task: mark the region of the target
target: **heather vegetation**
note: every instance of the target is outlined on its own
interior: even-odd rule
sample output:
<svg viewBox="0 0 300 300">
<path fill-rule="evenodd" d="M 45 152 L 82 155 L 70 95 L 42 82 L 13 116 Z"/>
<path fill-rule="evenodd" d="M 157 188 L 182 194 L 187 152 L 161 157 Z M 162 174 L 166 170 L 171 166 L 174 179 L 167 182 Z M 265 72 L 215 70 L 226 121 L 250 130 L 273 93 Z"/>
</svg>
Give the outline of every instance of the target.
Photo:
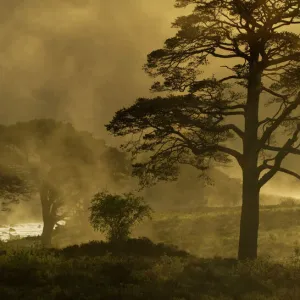
<svg viewBox="0 0 300 300">
<path fill-rule="evenodd" d="M 275 263 L 265 258 L 254 261 L 240 262 L 234 259 L 218 258 L 199 258 L 173 247 L 162 244 L 155 244 L 145 238 L 127 240 L 123 245 L 103 242 L 92 242 L 60 249 L 25 248 L 19 249 L 7 245 L 3 248 L 7 253 L 0 256 L 0 293 L 1 299 L 41 299 L 45 300 L 72 299 L 173 299 L 190 300 L 203 299 L 210 300 L 241 299 L 245 300 L 254 299 L 274 300 L 293 299 L 299 299 L 300 273 L 300 264 L 299 251 L 294 253 L 292 257 L 281 263 Z"/>
<path fill-rule="evenodd" d="M 300 207 L 296 205 L 292 206 L 283 204 L 261 207 L 261 223 L 259 241 L 259 260 L 240 262 L 235 259 L 238 241 L 239 207 L 202 208 L 197 211 L 153 213 L 151 221 L 147 221 L 132 229 L 132 236 L 125 240 L 107 242 L 95 232 L 94 241 L 74 244 L 69 242 L 77 237 L 71 235 L 76 231 L 74 227 L 68 229 L 68 225 L 53 237 L 53 243 L 62 246 L 46 249 L 41 246 L 39 237 L 30 237 L 1 244 L 0 267 L 0 299 L 75 299 L 138 299 L 180 299 L 184 300 L 203 299 L 279 299 L 298 299 L 300 291 L 300 248 L 297 242 L 300 238 Z M 137 237 L 142 233 L 146 233 L 151 239 Z"/>
</svg>

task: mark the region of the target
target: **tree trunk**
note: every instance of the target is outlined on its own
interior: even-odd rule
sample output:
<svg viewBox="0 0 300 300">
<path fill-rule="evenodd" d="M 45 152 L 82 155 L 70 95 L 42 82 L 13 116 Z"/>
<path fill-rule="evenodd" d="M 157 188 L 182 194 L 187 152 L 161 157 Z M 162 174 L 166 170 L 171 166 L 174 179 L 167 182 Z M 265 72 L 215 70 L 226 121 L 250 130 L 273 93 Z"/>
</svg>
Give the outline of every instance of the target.
<svg viewBox="0 0 300 300">
<path fill-rule="evenodd" d="M 245 111 L 245 132 L 243 142 L 243 162 L 242 160 L 243 180 L 242 207 L 241 213 L 239 246 L 238 255 L 238 259 L 242 260 L 249 259 L 253 259 L 257 258 L 257 252 L 259 220 L 259 187 L 258 156 L 259 151 L 258 142 L 258 130 L 259 118 L 258 114 L 259 110 L 259 99 L 261 91 L 261 71 L 256 61 L 255 61 L 250 64 L 249 72 L 247 101 Z"/>
<path fill-rule="evenodd" d="M 243 189 L 242 198 L 243 198 L 241 215 L 240 228 L 240 235 L 239 246 L 238 259 L 241 260 L 249 259 L 253 259 L 257 258 L 258 237 L 259 221 L 259 197 L 258 178 L 254 171 L 248 169 L 243 171 Z"/>
<path fill-rule="evenodd" d="M 57 212 L 57 199 L 58 201 L 57 195 L 53 187 L 45 182 L 43 182 L 40 189 L 40 197 L 42 209 L 42 213 L 43 221 L 44 224 L 41 239 L 42 245 L 45 247 L 50 247 L 52 242 L 52 236 L 54 228 L 56 222 Z"/>
<path fill-rule="evenodd" d="M 51 247 L 52 240 L 52 236 L 55 223 L 54 222 L 50 216 L 48 219 L 46 218 L 42 221 L 44 221 L 44 224 L 41 239 L 42 245 L 45 247 Z"/>
</svg>

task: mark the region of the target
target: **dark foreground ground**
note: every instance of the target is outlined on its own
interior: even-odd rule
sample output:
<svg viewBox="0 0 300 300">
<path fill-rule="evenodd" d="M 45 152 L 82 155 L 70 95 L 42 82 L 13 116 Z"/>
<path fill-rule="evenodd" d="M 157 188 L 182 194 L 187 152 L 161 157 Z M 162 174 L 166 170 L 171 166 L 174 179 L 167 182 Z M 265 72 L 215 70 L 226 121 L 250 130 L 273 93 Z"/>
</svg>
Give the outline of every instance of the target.
<svg viewBox="0 0 300 300">
<path fill-rule="evenodd" d="M 201 259 L 188 254 L 173 247 L 162 244 L 155 244 L 147 239 L 132 239 L 122 245 L 115 245 L 102 242 L 91 242 L 86 244 L 71 246 L 62 249 L 16 248 L 12 246 L 2 245 L 2 253 L 0 257 L 0 300 L 67 300 L 95 300 L 99 299 L 116 300 L 135 300 L 140 299 L 171 300 L 227 300 L 231 299 L 256 300 L 300 300 L 300 257 L 296 251 L 293 257 L 280 264 L 264 259 L 260 259 L 255 262 L 240 263 L 233 259 L 223 259 L 219 258 Z"/>
</svg>

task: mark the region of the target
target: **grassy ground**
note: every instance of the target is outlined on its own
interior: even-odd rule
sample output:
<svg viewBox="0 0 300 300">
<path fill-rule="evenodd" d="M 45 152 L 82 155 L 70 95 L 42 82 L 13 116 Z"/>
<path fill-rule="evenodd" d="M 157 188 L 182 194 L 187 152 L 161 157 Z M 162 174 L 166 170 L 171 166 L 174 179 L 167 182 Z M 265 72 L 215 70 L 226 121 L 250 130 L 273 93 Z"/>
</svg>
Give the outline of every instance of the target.
<svg viewBox="0 0 300 300">
<path fill-rule="evenodd" d="M 240 212 L 240 207 L 234 208 L 205 208 L 193 209 L 193 211 L 184 210 L 161 214 L 155 213 L 152 221 L 140 224 L 134 232 L 133 237 L 146 236 L 155 242 L 174 244 L 180 248 L 200 257 L 211 258 L 218 256 L 226 258 L 234 258 L 237 254 L 239 232 Z M 300 206 L 269 206 L 261 207 L 260 214 L 259 247 L 259 255 L 263 257 L 269 257 L 279 260 L 291 256 L 300 239 Z M 95 240 L 102 239 L 103 235 L 94 232 L 89 225 L 77 231 L 71 228 L 65 232 L 63 231 L 54 238 L 54 244 L 63 247 L 70 244 L 86 242 L 90 240 Z"/>
<path fill-rule="evenodd" d="M 93 242 L 56 249 L 43 250 L 37 247 L 25 248 L 19 245 L 24 245 L 34 238 L 1 245 L 4 250 L 0 256 L 0 299 L 9 300 L 21 299 L 28 300 L 100 299 L 127 300 L 143 299 L 198 300 L 300 300 L 300 250 L 296 243 L 300 237 L 300 207 L 296 206 L 261 207 L 259 246 L 260 258 L 255 262 L 240 263 L 234 259 L 237 249 L 240 208 L 210 208 L 189 212 L 156 214 L 152 223 L 139 227 L 135 234 L 139 235 L 147 231 L 156 244 L 147 239 L 133 239 L 122 245 L 114 245 L 103 242 Z M 169 246 L 162 243 L 173 243 L 179 247 Z M 186 249 L 188 253 L 177 249 Z"/>
<path fill-rule="evenodd" d="M 215 256 L 230 257 L 236 257 L 238 244 L 240 213 L 240 208 L 208 208 L 197 211 L 181 213 L 174 212 L 156 215 L 152 223 L 147 225 L 152 227 L 150 238 L 156 242 L 171 243 L 196 255 L 202 257 L 210 258 Z M 267 206 L 261 208 L 260 215 L 259 248 L 259 255 L 264 257 L 269 256 L 275 259 L 285 258 L 291 255 L 300 240 L 300 206 Z M 143 229 L 140 229 L 141 234 Z"/>
<path fill-rule="evenodd" d="M 79 246 L 73 246 L 62 249 L 17 249 L 6 246 L 6 254 L 0 255 L 0 299 L 11 300 L 62 300 L 66 299 L 75 300 L 95 300 L 99 299 L 116 300 L 160 299 L 169 300 L 227 300 L 231 299 L 252 300 L 287 300 L 300 300 L 300 261 L 298 257 L 283 264 L 276 264 L 266 260 L 260 260 L 250 263 L 240 263 L 233 259 L 200 259 L 164 245 L 155 245 L 149 240 L 136 239 L 122 245 L 114 245 L 101 242 L 93 242 Z"/>
</svg>

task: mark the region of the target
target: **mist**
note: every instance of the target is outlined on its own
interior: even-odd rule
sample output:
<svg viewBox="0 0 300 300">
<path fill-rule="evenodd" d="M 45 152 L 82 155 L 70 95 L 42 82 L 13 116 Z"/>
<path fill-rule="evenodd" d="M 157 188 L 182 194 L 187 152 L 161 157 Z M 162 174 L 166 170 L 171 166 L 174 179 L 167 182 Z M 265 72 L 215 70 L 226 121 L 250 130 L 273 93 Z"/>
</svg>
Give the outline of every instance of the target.
<svg viewBox="0 0 300 300">
<path fill-rule="evenodd" d="M 0 39 L 1 44 L 0 61 L 0 71 L 1 123 L 10 124 L 35 118 L 52 118 L 71 122 L 77 129 L 89 131 L 113 145 L 119 145 L 121 141 L 107 134 L 104 126 L 120 108 L 131 105 L 138 97 L 152 96 L 149 91 L 152 80 L 142 71 L 142 66 L 146 61 L 146 55 L 153 50 L 161 47 L 165 39 L 174 34 L 175 30 L 170 27 L 171 23 L 178 16 L 188 12 L 188 9 L 174 9 L 174 0 L 135 1 L 131 0 L 125 1 L 72 1 L 46 0 L 42 5 L 36 0 L 25 2 L 20 0 L 8 1 L 2 0 Z M 264 188 L 263 192 L 276 192 L 278 183 L 285 181 L 284 187 L 287 193 L 292 189 L 294 195 L 300 191 L 294 180 L 278 175 Z M 233 178 L 242 176 L 234 163 L 231 171 Z M 220 63 L 216 60 L 205 71 L 208 75 Z M 218 77 L 225 72 L 225 68 L 220 68 L 217 73 Z M 295 158 L 291 156 L 286 163 L 292 165 Z"/>
<path fill-rule="evenodd" d="M 19 0 L 6 1 L 0 0 L 2 25 L 0 31 L 1 50 L 0 55 L 0 71 L 1 123 L 7 125 L 39 118 L 51 118 L 72 123 L 76 129 L 89 131 L 96 137 L 104 140 L 107 145 L 117 146 L 123 141 L 108 134 L 104 127 L 111 119 L 116 111 L 131 104 L 139 97 L 147 97 L 154 96 L 148 91 L 154 79 L 148 77 L 142 69 L 147 54 L 163 45 L 164 40 L 173 35 L 175 30 L 170 27 L 171 23 L 178 16 L 188 12 L 188 10 L 174 8 L 174 0 L 104 1 L 91 0 L 87 1 L 71 0 L 67 1 L 51 0 L 44 1 L 42 6 L 38 0 L 27 2 Z M 262 193 L 281 196 L 300 198 L 299 182 L 285 175 L 278 175 L 262 189 Z M 154 205 L 159 209 L 167 209 L 174 205 L 175 198 L 186 197 L 176 191 L 176 184 L 162 183 L 151 190 Z M 216 194 L 208 193 L 213 189 L 223 191 L 225 184 L 216 176 L 214 188 L 204 188 L 203 183 L 199 182 L 199 188 L 190 191 L 189 197 L 196 203 L 203 200 L 203 190 L 209 194 L 211 203 L 217 206 L 217 199 L 222 192 Z M 14 208 L 10 216 L 10 222 L 30 219 L 35 220 L 40 208 L 35 209 L 27 207 L 26 203 Z M 93 192 L 98 186 L 122 191 L 136 186 L 130 184 L 122 188 L 116 187 L 106 175 L 109 167 L 102 165 L 102 172 L 93 183 Z M 237 198 L 240 194 L 240 187 L 238 183 L 242 175 L 236 164 L 232 163 L 228 168 L 221 170 L 233 178 L 236 193 L 227 197 Z M 224 68 L 215 69 L 221 63 L 217 60 L 205 68 L 205 74 L 210 75 L 214 73 L 220 76 L 227 73 Z M 196 173 L 189 169 L 181 178 L 191 176 L 195 181 Z M 292 154 L 285 164 L 294 166 L 295 158 Z M 88 191 L 86 197 L 90 197 L 93 193 Z M 85 172 L 80 176 L 89 176 Z"/>
<path fill-rule="evenodd" d="M 173 1 L 152 1 L 150 6 L 146 1 L 45 1 L 42 5 L 33 0 L 29 4 L 22 1 L 2 1 L 2 26 L 0 30 L 1 52 L 1 93 L 2 105 L 1 118 L 3 123 L 12 123 L 39 117 L 50 117 L 70 121 L 77 128 L 90 131 L 102 137 L 106 135 L 103 125 L 109 120 L 117 109 L 134 101 L 137 97 L 148 93 L 150 81 L 142 70 L 146 55 L 155 46 L 159 47 L 161 43 L 169 34 L 169 25 L 173 11 Z"/>
</svg>

